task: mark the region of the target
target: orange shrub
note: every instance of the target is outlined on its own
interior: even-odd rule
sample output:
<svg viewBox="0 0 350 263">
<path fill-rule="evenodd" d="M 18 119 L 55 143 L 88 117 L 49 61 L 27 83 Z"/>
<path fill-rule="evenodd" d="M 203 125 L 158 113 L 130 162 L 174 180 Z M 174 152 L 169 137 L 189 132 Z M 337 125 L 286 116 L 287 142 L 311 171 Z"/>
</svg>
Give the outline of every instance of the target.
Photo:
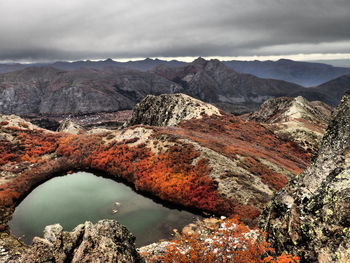
<svg viewBox="0 0 350 263">
<path fill-rule="evenodd" d="M 184 234 L 167 246 L 166 252 L 164 254 L 151 257 L 149 263 L 180 263 L 233 263 L 295 263 L 299 262 L 299 258 L 291 255 L 285 254 L 277 257 L 268 255 L 274 254 L 274 250 L 268 242 L 263 241 L 264 235 L 260 230 L 252 230 L 242 224 L 236 219 L 226 219 L 209 236 L 204 238 L 198 234 L 188 235 Z"/>
</svg>

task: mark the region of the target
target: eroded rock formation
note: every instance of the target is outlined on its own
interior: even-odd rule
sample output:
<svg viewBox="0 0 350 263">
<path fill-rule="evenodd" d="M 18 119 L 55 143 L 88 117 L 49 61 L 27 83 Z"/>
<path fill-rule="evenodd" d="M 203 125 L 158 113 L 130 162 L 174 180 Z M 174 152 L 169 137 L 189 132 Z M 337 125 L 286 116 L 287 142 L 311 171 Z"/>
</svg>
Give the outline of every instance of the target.
<svg viewBox="0 0 350 263">
<path fill-rule="evenodd" d="M 180 121 L 201 118 L 205 115 L 209 116 L 216 115 L 221 115 L 220 110 L 216 107 L 193 98 L 184 94 L 165 94 L 158 96 L 148 95 L 139 103 L 134 107 L 132 116 L 125 126 L 130 126 L 139 124 L 155 126 L 172 126 L 177 125 Z"/>
<path fill-rule="evenodd" d="M 350 262 L 350 179 L 350 94 L 346 94 L 333 114 L 332 118 L 319 150 L 310 167 L 303 173 L 290 182 L 287 186 L 274 197 L 265 210 L 261 219 L 261 225 L 268 233 L 270 239 L 279 251 L 287 251 L 301 256 L 307 262 L 318 262 L 322 263 L 339 262 Z"/>
<path fill-rule="evenodd" d="M 309 152 L 311 153 L 315 153 L 324 134 L 332 112 L 332 108 L 326 104 L 319 101 L 313 101 L 311 102 L 302 97 L 291 98 L 287 97 L 280 97 L 265 101 L 256 112 L 243 116 L 249 120 L 264 123 L 266 127 L 268 127 L 278 136 L 293 141 Z"/>
</svg>

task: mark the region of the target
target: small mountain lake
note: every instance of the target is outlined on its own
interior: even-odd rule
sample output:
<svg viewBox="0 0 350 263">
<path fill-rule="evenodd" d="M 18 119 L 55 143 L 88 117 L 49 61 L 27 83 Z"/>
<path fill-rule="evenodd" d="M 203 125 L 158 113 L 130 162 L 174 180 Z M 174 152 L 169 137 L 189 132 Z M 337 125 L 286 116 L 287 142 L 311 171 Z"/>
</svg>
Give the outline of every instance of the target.
<svg viewBox="0 0 350 263">
<path fill-rule="evenodd" d="M 63 227 L 65 231 L 70 231 L 79 224 L 89 221 L 95 223 L 99 220 L 104 219 L 114 219 L 127 227 L 136 237 L 136 245 L 141 246 L 146 245 L 164 238 L 170 238 L 174 228 L 181 229 L 187 224 L 192 222 L 198 216 L 186 211 L 166 207 L 152 200 L 137 193 L 127 186 L 121 183 L 85 172 L 79 172 L 68 175 L 54 178 L 44 183 L 33 190 L 17 207 L 9 224 L 12 234 L 20 238 L 25 244 L 31 244 L 32 240 L 34 236 L 42 236 L 45 225 L 60 223 Z"/>
</svg>

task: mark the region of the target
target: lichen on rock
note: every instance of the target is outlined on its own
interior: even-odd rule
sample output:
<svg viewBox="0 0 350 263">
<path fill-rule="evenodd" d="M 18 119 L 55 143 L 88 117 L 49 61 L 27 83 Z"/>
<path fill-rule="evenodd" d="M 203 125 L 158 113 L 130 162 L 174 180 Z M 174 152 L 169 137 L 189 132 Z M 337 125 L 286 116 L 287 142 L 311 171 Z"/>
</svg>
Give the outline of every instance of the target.
<svg viewBox="0 0 350 263">
<path fill-rule="evenodd" d="M 318 262 L 322 263 L 339 262 L 350 262 L 350 160 L 349 156 L 350 146 L 350 94 L 347 93 L 334 113 L 319 150 L 311 166 L 294 180 L 290 181 L 286 188 L 279 192 L 268 205 L 261 218 L 261 226 L 268 232 L 270 240 L 279 251 L 286 251 L 299 255 L 307 262 Z"/>
</svg>

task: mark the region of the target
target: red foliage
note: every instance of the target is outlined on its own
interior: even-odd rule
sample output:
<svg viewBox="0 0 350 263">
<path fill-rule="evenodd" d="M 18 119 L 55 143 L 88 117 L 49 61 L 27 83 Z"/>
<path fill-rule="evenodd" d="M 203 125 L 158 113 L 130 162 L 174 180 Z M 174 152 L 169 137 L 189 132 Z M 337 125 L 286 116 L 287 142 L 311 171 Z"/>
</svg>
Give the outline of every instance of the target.
<svg viewBox="0 0 350 263">
<path fill-rule="evenodd" d="M 33 130 L 31 131 L 18 133 L 17 138 L 21 141 L 21 145 L 23 145 L 24 149 L 24 153 L 25 159 L 30 159 L 47 154 L 52 153 L 56 150 L 57 146 L 58 135 L 53 133 L 44 133 L 40 131 Z"/>
<path fill-rule="evenodd" d="M 1 121 L 0 124 L 1 126 L 5 126 L 9 124 L 9 122 L 7 121 Z"/>
<path fill-rule="evenodd" d="M 288 180 L 286 176 L 284 174 L 278 173 L 268 168 L 260 162 L 255 159 L 256 158 L 250 157 L 246 157 L 240 164 L 240 166 L 261 177 L 262 182 L 266 184 L 275 190 L 279 190 L 281 189 L 287 184 Z"/>
<path fill-rule="evenodd" d="M 155 263 L 163 262 L 166 263 L 174 263 L 178 262 L 187 263 L 229 263 L 233 262 L 238 263 L 295 263 L 299 262 L 299 258 L 291 255 L 284 254 L 278 257 L 272 256 L 267 256 L 267 254 L 273 254 L 274 250 L 268 242 L 263 241 L 265 235 L 257 229 L 253 231 L 235 219 L 227 219 L 208 236 L 204 238 L 197 234 L 189 235 L 184 234 L 170 244 L 164 254 L 156 256 L 150 257 L 148 262 Z M 149 257 L 146 253 L 145 257 Z"/>
<path fill-rule="evenodd" d="M 269 131 L 259 124 L 243 121 L 231 115 L 220 117 L 214 116 L 210 117 L 204 116 L 205 120 L 194 120 L 182 122 L 179 127 L 163 127 L 155 128 L 155 143 L 158 135 L 175 144 L 164 152 L 154 153 L 144 145 L 131 146 L 138 138 L 122 142 L 105 143 L 106 139 L 103 135 L 72 135 L 44 132 L 40 130 L 31 130 L 14 127 L 1 127 L 17 139 L 11 142 L 0 140 L 0 166 L 10 162 L 24 162 L 28 161 L 34 163 L 37 170 L 33 169 L 11 181 L 6 187 L 2 185 L 3 191 L 0 190 L 0 197 L 4 200 L 14 200 L 21 194 L 28 191 L 35 184 L 51 176 L 50 172 L 58 170 L 68 165 L 64 163 L 61 168 L 53 167 L 47 154 L 54 154 L 59 160 L 64 159 L 75 169 L 98 169 L 117 177 L 121 177 L 134 184 L 137 189 L 149 192 L 165 200 L 186 206 L 194 207 L 223 215 L 239 214 L 243 220 L 256 217 L 260 211 L 253 206 L 240 204 L 234 200 L 227 200 L 217 193 L 217 184 L 209 177 L 210 171 L 207 160 L 199 157 L 199 152 L 190 144 L 183 143 L 180 139 L 189 139 L 220 153 L 232 159 L 236 159 L 239 155 L 240 165 L 254 174 L 260 176 L 262 181 L 274 189 L 279 190 L 288 181 L 284 175 L 275 172 L 258 160 L 264 159 L 296 174 L 304 169 L 309 160 L 309 156 L 304 152 L 289 142 L 280 140 Z"/>
<path fill-rule="evenodd" d="M 206 160 L 202 159 L 198 160 L 196 164 L 192 164 L 193 160 L 199 156 L 198 152 L 194 150 L 193 146 L 187 144 L 175 145 L 169 148 L 166 152 L 155 155 L 147 148 L 141 146 L 133 147 L 123 144 L 117 144 L 113 143 L 107 146 L 101 146 L 94 151 L 88 159 L 92 168 L 103 170 L 113 174 L 117 174 L 127 180 L 133 182 L 136 188 L 141 190 L 150 192 L 162 199 L 188 206 L 194 207 L 218 213 L 230 214 L 231 210 L 230 202 L 222 198 L 217 192 L 217 187 L 209 176 L 209 168 Z"/>
<path fill-rule="evenodd" d="M 236 156 L 243 156 L 246 161 L 242 162 L 241 166 L 247 169 L 252 173 L 260 176 L 264 182 L 274 189 L 279 190 L 285 185 L 288 180 L 285 176 L 272 170 L 273 169 L 257 160 L 263 159 L 287 170 L 294 174 L 298 174 L 304 170 L 310 161 L 310 155 L 301 148 L 291 142 L 282 140 L 276 136 L 270 131 L 258 123 L 245 121 L 235 116 L 223 113 L 224 117 L 216 116 L 206 117 L 203 119 L 196 119 L 181 122 L 179 127 L 166 127 L 158 128 L 158 132 L 169 134 L 176 135 L 182 138 L 189 139 L 197 142 L 204 146 L 222 154 L 230 158 L 236 158 Z"/>
</svg>

